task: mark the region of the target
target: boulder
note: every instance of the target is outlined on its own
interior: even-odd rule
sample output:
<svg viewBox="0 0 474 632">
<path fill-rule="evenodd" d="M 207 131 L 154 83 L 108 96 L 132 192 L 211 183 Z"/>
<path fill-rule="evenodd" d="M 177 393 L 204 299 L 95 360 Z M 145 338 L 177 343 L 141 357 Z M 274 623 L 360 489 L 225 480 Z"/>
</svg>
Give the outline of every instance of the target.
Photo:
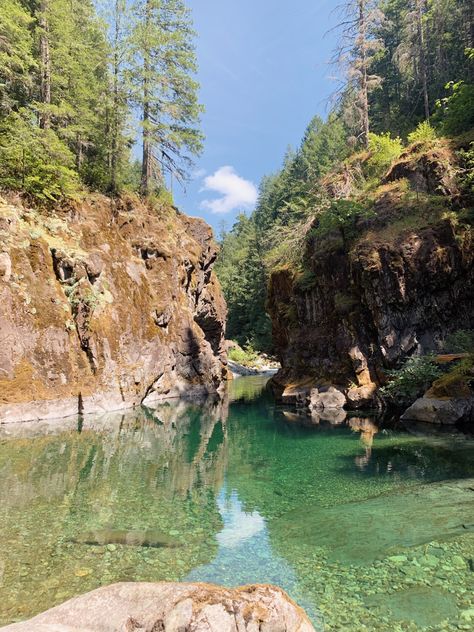
<svg viewBox="0 0 474 632">
<path fill-rule="evenodd" d="M 347 398 L 347 406 L 352 410 L 356 410 L 366 408 L 373 408 L 376 397 L 376 384 L 371 384 L 373 385 L 354 387 L 349 389 L 346 396 Z"/>
<path fill-rule="evenodd" d="M 161 582 L 157 583 L 120 583 L 101 588 L 68 601 L 39 615 L 28 621 L 14 624 L 1 628 L 5 632 L 166 632 L 314 632 L 314 628 L 302 609 L 298 606 L 279 588 L 268 585 L 256 585 L 231 589 L 206 584 L 174 583 Z"/>
<path fill-rule="evenodd" d="M 316 388 L 311 389 L 309 397 L 309 408 L 311 411 L 315 410 L 317 411 L 329 409 L 334 409 L 338 410 L 343 408 L 346 403 L 346 398 L 344 394 L 335 387 L 332 386 L 324 390 Z"/>
<path fill-rule="evenodd" d="M 454 425 L 458 422 L 463 421 L 471 421 L 474 416 L 474 397 L 468 398 L 440 399 L 425 396 L 416 400 L 413 405 L 409 407 L 401 417 L 401 421 L 413 421 L 443 425 Z"/>
</svg>

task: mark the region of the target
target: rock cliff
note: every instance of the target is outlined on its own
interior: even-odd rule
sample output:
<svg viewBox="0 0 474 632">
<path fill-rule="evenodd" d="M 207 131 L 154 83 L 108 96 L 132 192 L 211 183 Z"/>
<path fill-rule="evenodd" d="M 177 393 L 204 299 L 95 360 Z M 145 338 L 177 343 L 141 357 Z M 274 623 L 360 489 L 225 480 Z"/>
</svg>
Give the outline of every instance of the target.
<svg viewBox="0 0 474 632">
<path fill-rule="evenodd" d="M 171 208 L 146 206 L 134 198 L 115 201 L 97 195 L 50 213 L 29 208 L 16 201 L 0 199 L 0 422 L 60 417 L 72 414 L 122 409 L 175 396 L 192 396 L 220 391 L 227 375 L 224 335 L 226 308 L 213 268 L 217 252 L 210 229 L 202 220 L 189 218 Z"/>
<path fill-rule="evenodd" d="M 337 229 L 321 239 L 313 229 L 319 220 L 315 218 L 307 235 L 303 274 L 288 266 L 273 272 L 270 282 L 268 307 L 272 318 L 274 338 L 282 368 L 274 381 L 279 392 L 290 385 L 297 391 L 299 386 L 338 384 L 348 397 L 349 406 L 357 408 L 371 403 L 376 387 L 385 381 L 385 371 L 394 367 L 408 355 L 439 350 L 449 332 L 474 327 L 474 246 L 470 223 L 449 209 L 451 201 L 434 169 L 422 188 L 419 184 L 420 178 L 410 178 L 417 170 L 411 161 L 408 176 L 400 164 L 397 171 L 393 169 L 371 203 L 371 218 L 361 218 L 355 226 L 355 236 L 346 241 Z M 419 169 L 426 173 L 425 163 Z"/>
</svg>

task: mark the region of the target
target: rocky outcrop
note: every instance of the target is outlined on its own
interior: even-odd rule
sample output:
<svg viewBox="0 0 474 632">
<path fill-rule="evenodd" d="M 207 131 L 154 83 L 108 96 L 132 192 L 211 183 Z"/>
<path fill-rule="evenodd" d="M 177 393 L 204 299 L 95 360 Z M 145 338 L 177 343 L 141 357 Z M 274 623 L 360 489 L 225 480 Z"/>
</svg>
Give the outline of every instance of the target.
<svg viewBox="0 0 474 632">
<path fill-rule="evenodd" d="M 451 398 L 441 399 L 430 397 L 425 396 L 416 400 L 404 413 L 401 418 L 402 421 L 427 423 L 439 425 L 454 425 L 459 422 L 474 422 L 474 397 L 466 398 Z"/>
<path fill-rule="evenodd" d="M 0 199 L 0 422 L 52 418 L 73 414 L 122 409 L 171 397 L 219 392 L 226 379 L 227 373 L 224 339 L 226 308 L 213 268 L 217 253 L 210 228 L 201 220 L 189 218 L 170 208 L 148 206 L 133 198 L 114 201 L 102 196 L 94 196 L 61 210 L 43 212 Z"/>
<path fill-rule="evenodd" d="M 281 590 L 273 586 L 257 585 L 232 590 L 205 584 L 177 584 L 163 583 L 123 583 L 101 588 L 60 605 L 26 622 L 3 627 L 4 632 L 44 632 L 53 630 L 57 632 L 114 632 L 120 630 L 126 632 L 259 632 L 315 632 L 305 613 Z"/>
<path fill-rule="evenodd" d="M 362 408 L 374 404 L 376 389 L 385 379 L 385 370 L 393 368 L 408 355 L 438 350 L 450 332 L 474 326 L 474 248 L 470 227 L 449 219 L 442 219 L 432 225 L 411 228 L 401 227 L 365 231 L 365 235 L 352 243 L 328 247 L 320 241 L 309 241 L 306 256 L 307 271 L 303 280 L 289 267 L 275 271 L 271 276 L 268 305 L 273 324 L 274 339 L 282 367 L 273 382 L 280 395 L 289 385 L 295 388 L 302 384 L 309 388 L 338 384 L 346 395 L 348 408 Z M 379 212 L 373 222 L 377 228 L 382 220 Z"/>
</svg>

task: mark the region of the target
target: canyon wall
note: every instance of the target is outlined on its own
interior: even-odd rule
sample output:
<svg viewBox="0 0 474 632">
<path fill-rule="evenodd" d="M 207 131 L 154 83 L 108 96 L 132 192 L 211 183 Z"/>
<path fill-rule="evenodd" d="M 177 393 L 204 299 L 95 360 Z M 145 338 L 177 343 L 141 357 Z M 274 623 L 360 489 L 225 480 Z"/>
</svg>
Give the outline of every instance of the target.
<svg viewBox="0 0 474 632">
<path fill-rule="evenodd" d="M 347 394 L 349 407 L 362 407 L 371 402 L 378 386 L 386 381 L 386 371 L 395 367 L 405 358 L 413 354 L 442 350 L 444 341 L 449 333 L 474 327 L 474 246 L 470 223 L 448 209 L 455 195 L 440 191 L 442 180 L 429 173 L 431 179 L 423 190 L 423 177 L 419 174 L 417 185 L 422 193 L 407 190 L 407 173 L 403 171 L 392 181 L 387 181 L 377 194 L 370 219 L 361 218 L 354 228 L 355 236 L 345 242 L 337 229 L 323 239 L 313 230 L 317 223 L 317 217 L 309 230 L 304 258 L 304 273 L 289 265 L 274 271 L 270 280 L 268 308 L 272 319 L 274 340 L 282 367 L 274 381 L 278 393 L 289 387 L 335 384 Z M 417 168 L 410 165 L 414 174 Z"/>
<path fill-rule="evenodd" d="M 227 377 L 227 362 L 224 343 L 226 308 L 213 268 L 217 253 L 210 228 L 201 220 L 187 217 L 166 206 L 149 206 L 132 197 L 114 201 L 103 196 L 95 195 L 61 209 L 40 212 L 15 200 L 0 199 L 0 422 L 21 421 L 121 409 L 176 396 L 192 397 L 221 391 Z"/>
</svg>

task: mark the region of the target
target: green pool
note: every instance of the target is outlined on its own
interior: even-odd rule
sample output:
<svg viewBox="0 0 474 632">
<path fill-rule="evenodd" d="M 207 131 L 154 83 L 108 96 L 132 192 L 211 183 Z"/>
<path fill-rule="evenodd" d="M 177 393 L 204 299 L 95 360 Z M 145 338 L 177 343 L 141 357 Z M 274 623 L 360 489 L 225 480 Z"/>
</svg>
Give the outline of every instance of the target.
<svg viewBox="0 0 474 632">
<path fill-rule="evenodd" d="M 234 585 L 255 582 L 277 583 L 306 608 L 318 630 L 474 630 L 474 441 L 461 434 L 429 434 L 424 429 L 396 430 L 361 416 L 334 425 L 324 420 L 312 425 L 276 405 L 263 390 L 263 378 L 236 379 L 226 402 L 197 405 L 174 403 L 118 414 L 41 423 L 0 426 L 0 625 L 26 618 L 77 594 L 114 581 L 190 580 Z"/>
</svg>

